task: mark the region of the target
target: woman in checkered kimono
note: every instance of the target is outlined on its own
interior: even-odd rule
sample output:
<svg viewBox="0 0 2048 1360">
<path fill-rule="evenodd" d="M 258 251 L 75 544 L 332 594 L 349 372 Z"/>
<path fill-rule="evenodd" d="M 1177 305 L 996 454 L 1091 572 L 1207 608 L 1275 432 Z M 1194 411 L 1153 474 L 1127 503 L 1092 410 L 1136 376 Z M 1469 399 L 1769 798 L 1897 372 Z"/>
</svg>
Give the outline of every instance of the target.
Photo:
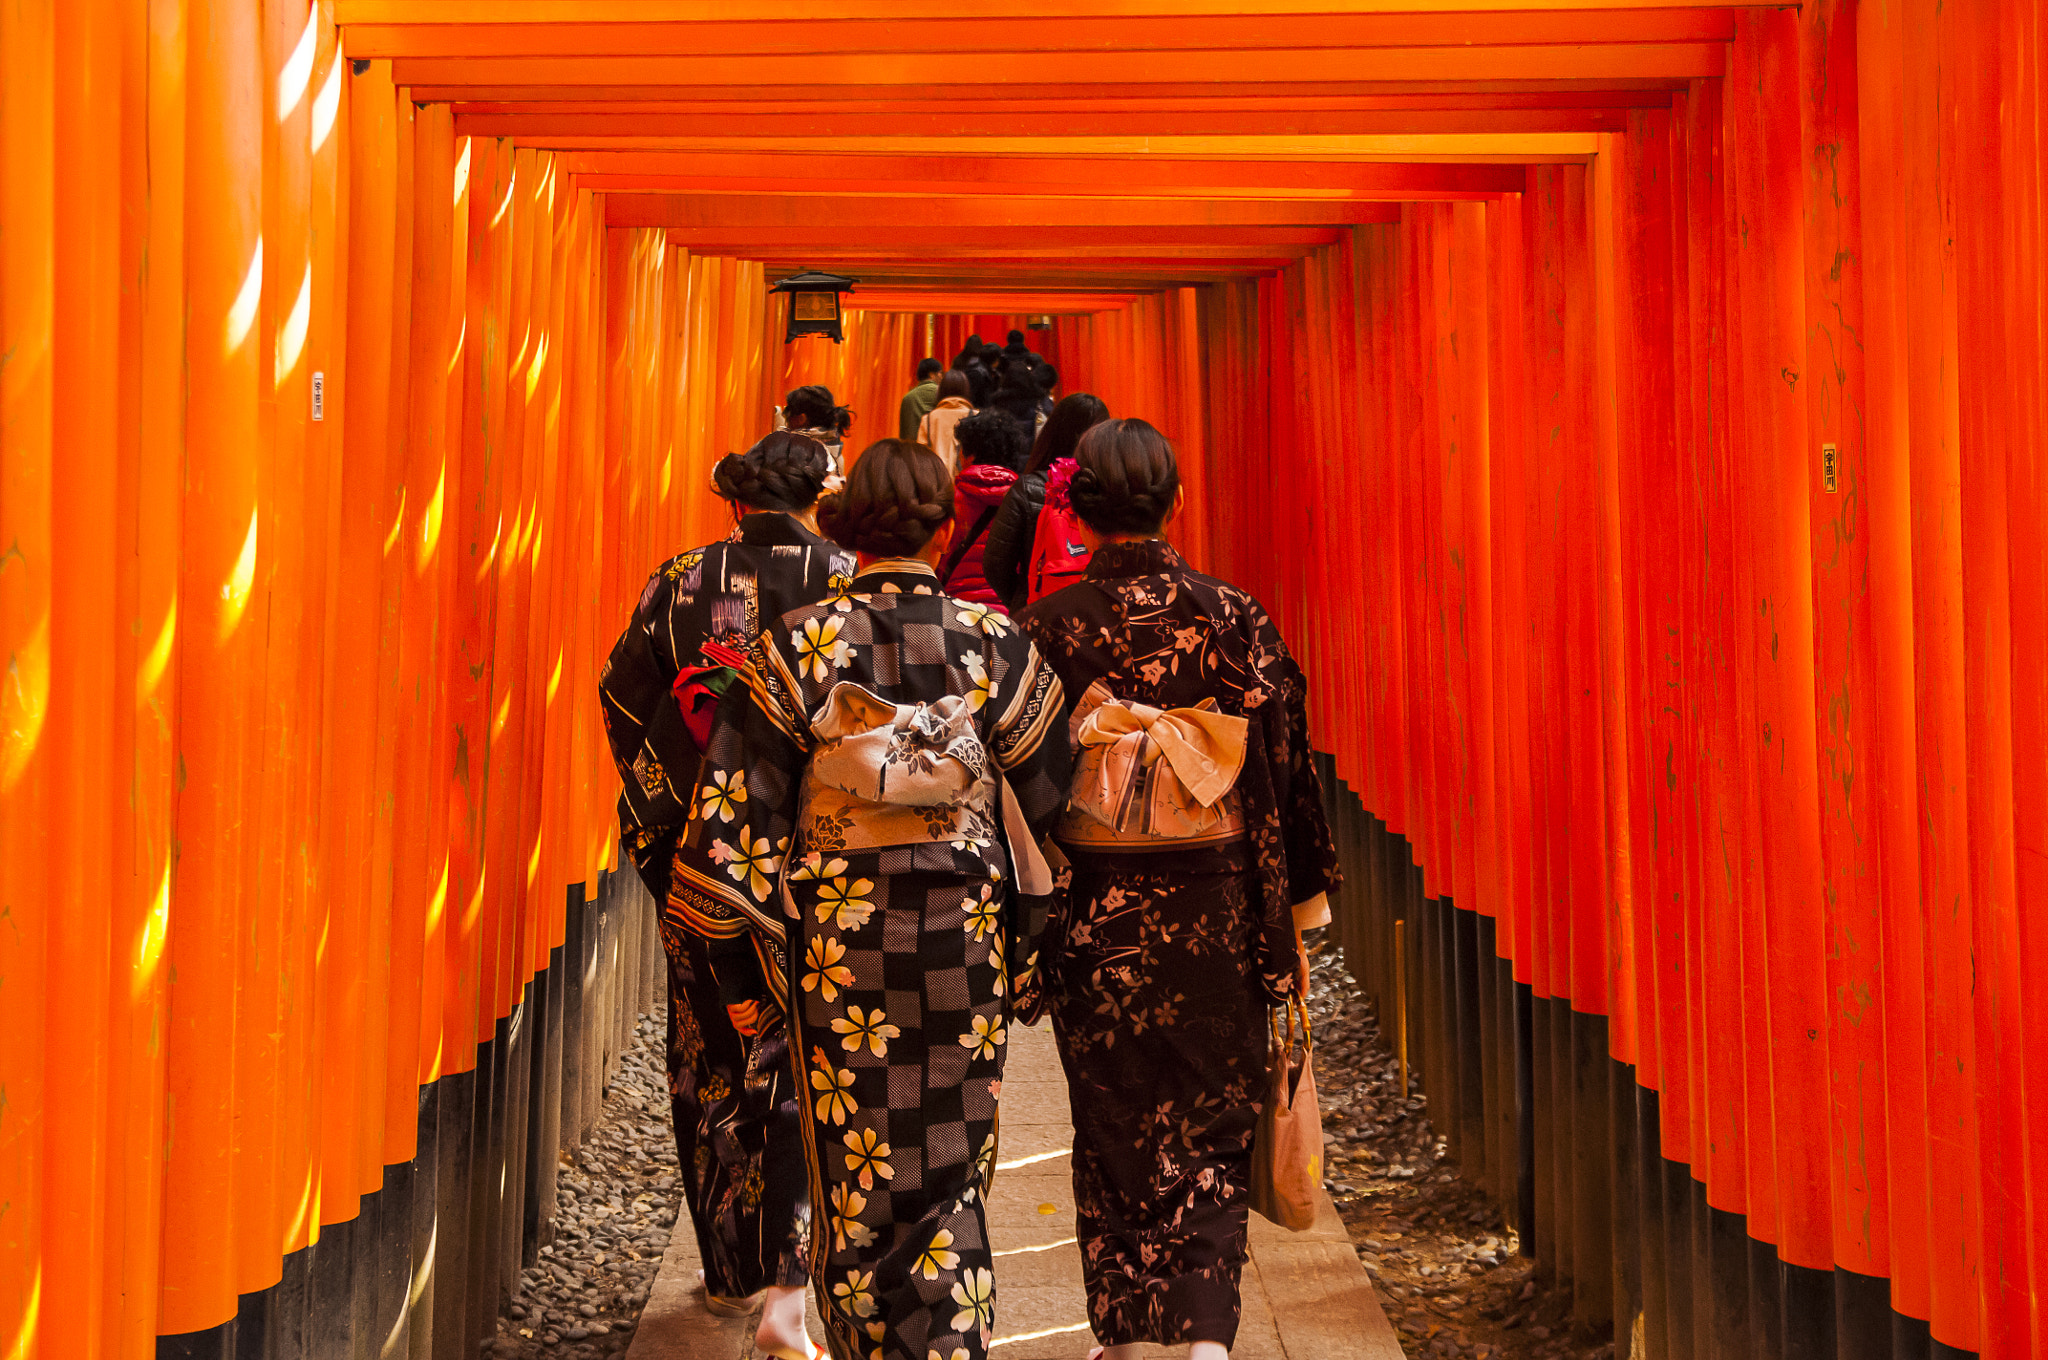
<svg viewBox="0 0 2048 1360">
<path fill-rule="evenodd" d="M 785 1008 L 809 1107 L 810 1163 L 817 1232 L 812 1270 L 834 1357 L 852 1360 L 982 1360 L 994 1323 L 994 1278 L 983 1207 L 996 1156 L 996 1121 L 1011 1004 L 1035 957 L 1033 916 L 1048 885 L 1038 847 L 1059 809 L 1069 772 L 1061 687 L 1050 668 L 999 611 L 942 594 L 934 569 L 951 540 L 952 489 L 942 461 L 922 445 L 884 439 L 857 460 L 844 493 L 821 504 L 821 526 L 861 562 L 847 593 L 794 611 L 760 637 L 747 685 L 722 704 L 707 753 L 706 782 L 678 872 L 707 903 L 744 916 L 761 935 L 784 943 L 791 972 L 761 978 L 762 1005 Z"/>
</svg>

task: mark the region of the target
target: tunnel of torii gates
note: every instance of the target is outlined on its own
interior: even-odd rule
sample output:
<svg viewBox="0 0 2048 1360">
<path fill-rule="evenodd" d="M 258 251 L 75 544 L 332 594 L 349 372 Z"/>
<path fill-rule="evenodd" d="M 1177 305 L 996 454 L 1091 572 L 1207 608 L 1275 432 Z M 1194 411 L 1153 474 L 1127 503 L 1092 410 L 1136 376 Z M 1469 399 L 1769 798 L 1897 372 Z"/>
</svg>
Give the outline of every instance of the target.
<svg viewBox="0 0 2048 1360">
<path fill-rule="evenodd" d="M 620 874 L 595 672 L 652 565 L 725 529 L 707 464 L 764 433 L 782 391 L 822 379 L 858 412 L 851 449 L 890 432 L 915 361 L 1030 318 L 1061 379 L 1176 440 L 1193 510 L 1173 532 L 1192 561 L 1261 595 L 1306 665 L 1348 874 L 1335 929 L 1364 988 L 1392 1006 L 1400 919 L 1410 1035 L 1436 1125 L 1590 1319 L 1614 1318 L 1621 1353 L 1662 1357 L 2048 1354 L 2048 587 L 2043 431 L 2043 20 L 2034 0 L 1810 0 L 1802 8 L 1509 0 L 1044 0 L 1023 10 L 877 0 L 150 0 L 9 0 L 0 30 L 0 1357 L 473 1355 L 523 1257 L 549 1236 L 556 1148 L 577 1138 L 653 969 L 646 895 Z M 812 266 L 858 277 L 845 343 L 785 342 L 776 278 Z"/>
</svg>

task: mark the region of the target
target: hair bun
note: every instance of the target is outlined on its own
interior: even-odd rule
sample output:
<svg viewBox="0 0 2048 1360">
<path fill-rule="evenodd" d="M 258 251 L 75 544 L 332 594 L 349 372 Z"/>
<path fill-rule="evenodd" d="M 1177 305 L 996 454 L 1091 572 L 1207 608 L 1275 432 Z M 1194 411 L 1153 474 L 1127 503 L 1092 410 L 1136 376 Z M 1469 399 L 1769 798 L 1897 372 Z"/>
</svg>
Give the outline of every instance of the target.
<svg viewBox="0 0 2048 1360">
<path fill-rule="evenodd" d="M 807 509 L 816 502 L 831 467 L 824 445 L 800 431 L 781 431 L 765 437 L 744 454 L 727 454 L 713 467 L 713 485 L 722 497 L 755 509 L 788 513 Z"/>
<path fill-rule="evenodd" d="M 1103 421 L 1086 431 L 1076 449 L 1076 467 L 1066 493 L 1075 512 L 1096 533 L 1146 535 L 1157 533 L 1172 510 L 1181 485 L 1172 446 L 1148 421 L 1128 419 Z"/>
<path fill-rule="evenodd" d="M 826 498 L 819 506 L 820 527 L 839 545 L 875 557 L 905 556 L 921 550 L 953 513 L 953 482 L 940 458 L 920 444 L 887 438 L 870 446 L 855 463 L 843 491 Z"/>
</svg>

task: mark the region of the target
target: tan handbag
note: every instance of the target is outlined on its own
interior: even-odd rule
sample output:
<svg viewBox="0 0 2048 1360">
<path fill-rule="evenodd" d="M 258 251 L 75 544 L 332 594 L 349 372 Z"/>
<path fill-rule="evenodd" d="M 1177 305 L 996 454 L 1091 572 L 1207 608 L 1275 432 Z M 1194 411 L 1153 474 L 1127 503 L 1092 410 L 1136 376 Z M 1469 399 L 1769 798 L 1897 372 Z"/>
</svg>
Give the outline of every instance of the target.
<svg viewBox="0 0 2048 1360">
<path fill-rule="evenodd" d="M 1311 1228 L 1318 1215 L 1323 1154 L 1323 1138 L 1312 1070 L 1312 1038 L 1305 1008 L 1297 998 L 1271 1018 L 1272 1044 L 1267 1093 L 1259 1121 L 1252 1161 L 1251 1208 L 1277 1225 L 1298 1232 Z"/>
</svg>

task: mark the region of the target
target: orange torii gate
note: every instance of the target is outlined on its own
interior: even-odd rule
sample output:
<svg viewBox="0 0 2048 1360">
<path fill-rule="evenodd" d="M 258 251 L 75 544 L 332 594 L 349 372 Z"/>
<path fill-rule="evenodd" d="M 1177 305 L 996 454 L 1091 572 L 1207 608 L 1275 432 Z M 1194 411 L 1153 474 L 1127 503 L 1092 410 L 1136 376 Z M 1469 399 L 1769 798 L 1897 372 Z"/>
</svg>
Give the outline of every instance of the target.
<svg viewBox="0 0 2048 1360">
<path fill-rule="evenodd" d="M 1063 384 L 1154 419 L 1180 443 L 1197 512 L 1183 546 L 1275 608 L 1314 676 L 1316 723 L 1347 794 L 1351 880 L 1338 929 L 1361 980 L 1392 998 L 1391 921 L 1407 920 L 1425 1071 L 1444 1129 L 1580 1301 L 1662 1356 L 1775 1355 L 2031 1357 L 2048 1348 L 2048 1064 L 2038 1012 L 2048 977 L 2048 488 L 2043 461 L 2042 14 L 2025 0 L 1706 6 L 1657 0 L 1048 0 L 1021 14 L 883 0 L 308 0 L 30 0 L 0 8 L 0 1349 L 3 1359 L 223 1353 L 284 1277 L 380 1269 L 375 1289 L 313 1292 L 320 1334 L 437 1357 L 472 1354 L 506 1277 L 544 1232 L 554 1146 L 574 1137 L 633 969 L 611 837 L 611 775 L 590 698 L 604 648 L 653 561 L 719 530 L 704 469 L 757 436 L 794 379 L 828 374 L 876 433 L 926 350 L 1043 313 Z M 860 276 L 846 345 L 780 348 L 775 278 L 813 264 Z"/>
</svg>

